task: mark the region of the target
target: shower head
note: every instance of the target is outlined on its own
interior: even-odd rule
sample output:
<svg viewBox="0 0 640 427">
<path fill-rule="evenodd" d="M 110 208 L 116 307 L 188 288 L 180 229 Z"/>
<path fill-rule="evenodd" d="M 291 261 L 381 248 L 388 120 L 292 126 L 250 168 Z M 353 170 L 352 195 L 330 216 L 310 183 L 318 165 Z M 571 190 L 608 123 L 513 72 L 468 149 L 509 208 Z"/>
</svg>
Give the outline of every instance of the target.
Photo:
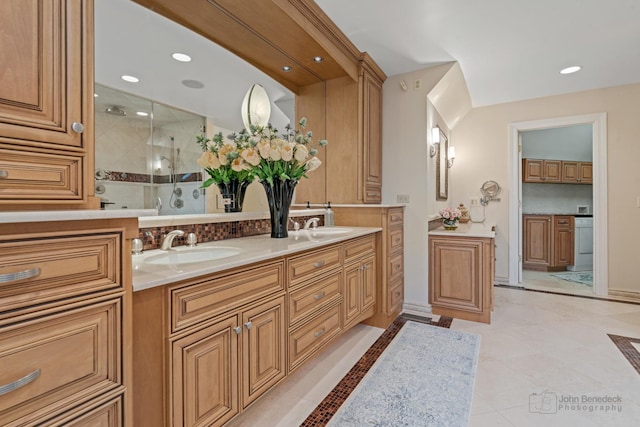
<svg viewBox="0 0 640 427">
<path fill-rule="evenodd" d="M 105 112 L 112 115 L 119 116 L 121 117 L 126 116 L 127 113 L 124 110 L 117 106 L 111 106 L 107 108 L 106 108 Z"/>
</svg>

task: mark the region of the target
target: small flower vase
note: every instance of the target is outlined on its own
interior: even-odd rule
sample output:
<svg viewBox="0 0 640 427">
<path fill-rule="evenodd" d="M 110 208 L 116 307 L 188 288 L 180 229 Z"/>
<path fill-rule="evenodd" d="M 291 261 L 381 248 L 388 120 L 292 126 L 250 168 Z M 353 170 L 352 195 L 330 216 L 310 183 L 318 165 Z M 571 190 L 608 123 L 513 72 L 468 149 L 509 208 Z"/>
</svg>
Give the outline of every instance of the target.
<svg viewBox="0 0 640 427">
<path fill-rule="evenodd" d="M 271 233 L 271 238 L 284 238 L 288 237 L 287 227 L 288 225 L 288 214 L 294 191 L 298 181 L 296 180 L 281 179 L 278 177 L 273 177 L 273 185 L 266 180 L 261 181 L 266 193 L 270 213 Z"/>
<path fill-rule="evenodd" d="M 456 230 L 458 226 L 458 220 L 456 219 L 444 219 L 443 217 L 443 225 L 445 230 Z"/>
<path fill-rule="evenodd" d="M 216 184 L 220 191 L 222 197 L 225 202 L 224 207 L 225 213 L 234 212 L 241 212 L 242 210 L 246 189 L 250 183 L 249 181 L 242 181 L 235 179 L 231 179 L 228 183 L 222 182 Z"/>
</svg>

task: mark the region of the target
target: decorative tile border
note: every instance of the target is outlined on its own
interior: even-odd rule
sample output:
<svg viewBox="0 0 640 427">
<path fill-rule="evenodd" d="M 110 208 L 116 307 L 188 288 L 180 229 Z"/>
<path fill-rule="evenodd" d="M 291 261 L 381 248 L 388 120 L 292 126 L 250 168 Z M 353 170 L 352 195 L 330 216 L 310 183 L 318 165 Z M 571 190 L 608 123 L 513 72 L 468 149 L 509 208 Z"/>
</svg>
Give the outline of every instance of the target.
<svg viewBox="0 0 640 427">
<path fill-rule="evenodd" d="M 452 318 L 442 316 L 438 322 L 434 322 L 429 318 L 403 314 L 396 319 L 374 343 L 369 349 L 334 388 L 299 427 L 310 427 L 325 426 L 356 387 L 393 339 L 408 320 L 444 327 L 448 328 L 451 324 Z"/>
<path fill-rule="evenodd" d="M 148 174 L 135 173 L 119 171 L 101 171 L 102 175 L 96 175 L 97 181 L 125 182 L 134 183 L 152 183 L 152 177 Z M 180 182 L 193 182 L 202 181 L 202 172 L 188 172 L 181 174 L 177 174 L 176 179 Z M 157 184 L 167 183 L 171 183 L 171 175 L 153 175 L 153 182 Z"/>
<path fill-rule="evenodd" d="M 634 368 L 640 375 L 640 352 L 630 343 L 635 343 L 640 344 L 640 339 L 636 338 L 625 337 L 611 334 L 607 334 L 610 338 Z"/>
<path fill-rule="evenodd" d="M 258 219 L 254 220 L 233 221 L 217 223 L 191 224 L 174 226 L 167 226 L 140 228 L 138 237 L 143 240 L 143 250 L 150 250 L 160 248 L 164 236 L 171 231 L 176 230 L 181 230 L 185 232 L 185 235 L 176 237 L 174 241 L 175 246 L 185 245 L 187 234 L 192 232 L 196 234 L 198 243 L 231 239 L 264 234 L 268 234 L 271 232 L 270 219 Z M 299 216 L 295 219 L 304 221 L 317 216 L 312 215 L 308 216 Z M 319 226 L 324 225 L 324 217 L 319 217 Z M 288 225 L 292 230 L 292 224 Z"/>
</svg>

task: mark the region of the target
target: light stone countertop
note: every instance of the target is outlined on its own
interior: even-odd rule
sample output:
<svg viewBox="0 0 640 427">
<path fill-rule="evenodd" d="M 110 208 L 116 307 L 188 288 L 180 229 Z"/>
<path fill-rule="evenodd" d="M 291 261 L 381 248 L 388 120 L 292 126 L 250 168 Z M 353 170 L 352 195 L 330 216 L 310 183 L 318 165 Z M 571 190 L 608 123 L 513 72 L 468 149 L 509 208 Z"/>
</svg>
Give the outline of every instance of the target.
<svg viewBox="0 0 640 427">
<path fill-rule="evenodd" d="M 474 223 L 470 222 L 465 224 L 460 224 L 456 230 L 445 230 L 443 226 L 441 226 L 429 232 L 429 235 L 447 236 L 470 237 L 491 238 L 495 238 L 496 234 L 495 228 L 495 224 L 489 223 Z"/>
<path fill-rule="evenodd" d="M 153 216 L 157 215 L 156 209 L 133 209 L 111 210 L 80 210 L 24 211 L 14 211 L 0 212 L 0 223 L 14 223 L 37 222 L 83 220 L 98 219 L 123 218 Z"/>
<path fill-rule="evenodd" d="M 184 264 L 155 265 L 144 262 L 147 258 L 168 252 L 160 250 L 150 250 L 138 255 L 132 255 L 133 285 L 134 292 L 217 272 L 257 262 L 280 257 L 307 250 L 318 248 L 357 237 L 379 232 L 382 228 L 372 227 L 346 227 L 331 227 L 337 229 L 349 229 L 347 233 L 337 235 L 317 236 L 303 230 L 297 231 L 289 231 L 289 238 L 271 238 L 269 234 L 210 242 L 199 244 L 195 248 L 222 247 L 228 247 L 240 249 L 240 254 L 216 260 Z M 185 245 L 172 248 L 176 251 L 189 250 Z"/>
</svg>

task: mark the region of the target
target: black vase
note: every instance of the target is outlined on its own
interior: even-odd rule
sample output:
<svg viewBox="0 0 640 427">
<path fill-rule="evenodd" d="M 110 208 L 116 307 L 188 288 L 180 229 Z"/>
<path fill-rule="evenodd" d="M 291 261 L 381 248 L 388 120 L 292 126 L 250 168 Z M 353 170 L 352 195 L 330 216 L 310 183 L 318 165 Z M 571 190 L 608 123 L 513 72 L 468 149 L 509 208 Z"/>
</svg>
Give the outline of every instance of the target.
<svg viewBox="0 0 640 427">
<path fill-rule="evenodd" d="M 270 213 L 271 233 L 271 238 L 284 238 L 288 237 L 287 229 L 288 215 L 290 206 L 295 188 L 298 182 L 297 180 L 290 180 L 273 177 L 273 185 L 265 180 L 261 181 L 266 193 Z"/>
<path fill-rule="evenodd" d="M 216 184 L 220 191 L 222 198 L 230 201 L 224 205 L 225 213 L 232 212 L 241 212 L 242 210 L 245 193 L 249 183 L 248 181 L 242 181 L 235 179 L 231 179 L 228 183 L 222 182 Z"/>
</svg>

